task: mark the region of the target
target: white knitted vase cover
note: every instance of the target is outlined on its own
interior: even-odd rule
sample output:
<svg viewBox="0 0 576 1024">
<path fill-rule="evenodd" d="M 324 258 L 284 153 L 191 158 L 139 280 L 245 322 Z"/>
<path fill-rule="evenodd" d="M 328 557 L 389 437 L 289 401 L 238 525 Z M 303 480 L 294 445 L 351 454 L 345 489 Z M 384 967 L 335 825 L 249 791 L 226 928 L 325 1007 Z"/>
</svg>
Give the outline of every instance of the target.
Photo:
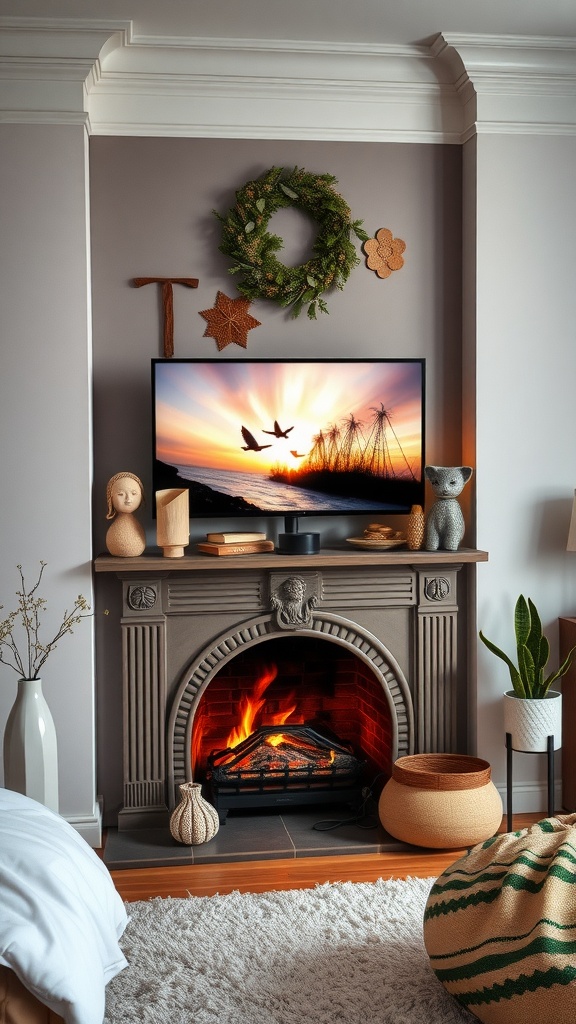
<svg viewBox="0 0 576 1024">
<path fill-rule="evenodd" d="M 179 842 L 188 845 L 199 845 L 209 841 L 216 835 L 219 829 L 219 818 L 217 810 L 202 796 L 200 783 L 188 782 L 180 785 L 181 799 L 170 818 L 170 831 L 173 838 Z"/>
</svg>

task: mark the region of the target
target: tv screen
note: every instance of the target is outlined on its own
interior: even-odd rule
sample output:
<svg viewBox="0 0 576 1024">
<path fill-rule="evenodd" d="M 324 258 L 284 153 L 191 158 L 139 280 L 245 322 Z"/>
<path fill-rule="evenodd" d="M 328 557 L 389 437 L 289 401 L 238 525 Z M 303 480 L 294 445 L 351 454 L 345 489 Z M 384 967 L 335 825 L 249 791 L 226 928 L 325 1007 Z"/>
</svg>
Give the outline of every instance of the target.
<svg viewBox="0 0 576 1024">
<path fill-rule="evenodd" d="M 423 504 L 425 362 L 421 359 L 222 359 L 172 358 L 152 360 L 153 441 L 154 447 L 153 488 L 189 487 L 191 516 L 198 517 L 377 515 L 409 512 L 412 504 Z"/>
</svg>

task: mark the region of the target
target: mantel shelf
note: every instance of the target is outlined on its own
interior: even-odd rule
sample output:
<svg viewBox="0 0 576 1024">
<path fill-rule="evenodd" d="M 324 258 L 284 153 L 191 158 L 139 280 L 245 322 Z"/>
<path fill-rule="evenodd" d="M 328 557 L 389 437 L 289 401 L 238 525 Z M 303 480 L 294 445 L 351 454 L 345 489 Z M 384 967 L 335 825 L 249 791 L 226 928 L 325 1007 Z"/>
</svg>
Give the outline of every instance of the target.
<svg viewBox="0 0 576 1024">
<path fill-rule="evenodd" d="M 488 553 L 481 550 L 462 548 L 455 552 L 443 550 L 434 551 L 399 549 L 387 551 L 370 551 L 363 549 L 356 550 L 334 548 L 322 550 L 313 555 L 292 555 L 275 553 L 245 554 L 232 556 L 186 555 L 180 558 L 164 558 L 160 550 L 147 552 L 140 556 L 123 558 L 109 555 L 98 555 L 94 562 L 95 571 L 99 573 L 135 573 L 218 571 L 234 568 L 248 569 L 325 566 L 351 566 L 456 565 L 488 561 Z"/>
</svg>

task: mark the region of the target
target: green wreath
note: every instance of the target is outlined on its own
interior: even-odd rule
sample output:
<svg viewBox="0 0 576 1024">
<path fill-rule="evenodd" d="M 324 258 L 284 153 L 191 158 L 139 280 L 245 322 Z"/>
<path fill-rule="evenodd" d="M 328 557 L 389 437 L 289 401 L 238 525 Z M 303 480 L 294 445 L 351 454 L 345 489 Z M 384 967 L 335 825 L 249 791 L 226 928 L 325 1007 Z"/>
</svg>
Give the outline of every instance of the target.
<svg viewBox="0 0 576 1024">
<path fill-rule="evenodd" d="M 282 168 L 273 167 L 259 178 L 248 182 L 236 192 L 236 204 L 224 217 L 213 211 L 222 224 L 222 238 L 219 250 L 233 260 L 230 274 L 242 274 L 243 278 L 237 285 L 238 291 L 248 299 L 269 299 L 284 307 L 292 307 L 292 317 L 297 317 L 306 304 L 309 319 L 316 319 L 316 311 L 329 312 L 321 295 L 333 286 L 342 289 L 352 269 L 361 262 L 349 237 L 353 233 L 364 242 L 369 237 L 362 229 L 362 221 L 352 221 L 349 207 L 333 186 L 337 179 L 328 174 L 315 174 L 296 168 L 289 172 Z M 313 246 L 314 257 L 298 267 L 287 267 L 274 256 L 283 246 L 281 238 L 266 231 L 269 221 L 275 211 L 290 206 L 298 207 L 319 223 L 319 231 Z"/>
</svg>

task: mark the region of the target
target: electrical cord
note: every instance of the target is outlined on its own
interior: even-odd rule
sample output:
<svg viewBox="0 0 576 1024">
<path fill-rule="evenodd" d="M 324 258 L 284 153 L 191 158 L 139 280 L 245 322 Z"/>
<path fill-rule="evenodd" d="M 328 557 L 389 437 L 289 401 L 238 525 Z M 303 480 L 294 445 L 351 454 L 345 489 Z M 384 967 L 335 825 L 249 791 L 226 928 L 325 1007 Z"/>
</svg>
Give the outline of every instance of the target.
<svg viewBox="0 0 576 1024">
<path fill-rule="evenodd" d="M 349 824 L 355 824 L 357 827 L 368 830 L 377 828 L 379 823 L 379 819 L 376 812 L 367 813 L 367 807 L 370 802 L 375 803 L 373 795 L 373 788 L 381 777 L 388 777 L 387 773 L 379 773 L 372 782 L 371 786 L 367 786 L 362 789 L 363 800 L 356 814 L 352 817 L 340 819 L 328 819 L 317 822 L 312 826 L 314 830 L 321 831 L 328 831 Z"/>
</svg>

